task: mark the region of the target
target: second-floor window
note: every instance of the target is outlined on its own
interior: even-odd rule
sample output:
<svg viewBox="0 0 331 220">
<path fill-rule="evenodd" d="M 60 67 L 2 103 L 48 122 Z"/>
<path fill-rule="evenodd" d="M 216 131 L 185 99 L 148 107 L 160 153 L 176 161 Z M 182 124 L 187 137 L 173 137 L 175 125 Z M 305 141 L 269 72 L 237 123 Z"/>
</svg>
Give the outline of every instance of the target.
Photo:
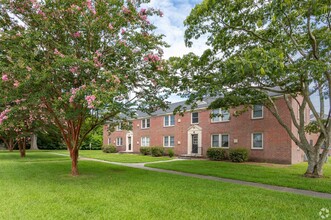
<svg viewBox="0 0 331 220">
<path fill-rule="evenodd" d="M 122 124 L 120 123 L 116 126 L 115 130 L 116 128 L 116 131 L 121 131 L 122 129 Z"/>
<path fill-rule="evenodd" d="M 253 133 L 252 136 L 252 148 L 255 149 L 263 149 L 263 133 Z"/>
<path fill-rule="evenodd" d="M 144 147 L 149 147 L 150 145 L 150 138 L 148 137 L 142 137 L 141 140 L 141 146 Z"/>
<path fill-rule="evenodd" d="M 259 118 L 263 118 L 263 106 L 261 105 L 254 105 L 253 107 L 252 114 L 252 118 L 255 119 Z"/>
<path fill-rule="evenodd" d="M 230 119 L 230 114 L 228 110 L 217 109 L 213 109 L 215 110 L 212 110 L 212 122 L 216 122 L 229 121 Z"/>
<path fill-rule="evenodd" d="M 198 124 L 199 122 L 199 113 L 197 112 L 193 112 L 191 115 L 191 123 L 194 124 Z"/>
<path fill-rule="evenodd" d="M 174 136 L 164 136 L 164 147 L 174 147 L 175 143 L 174 145 Z"/>
<path fill-rule="evenodd" d="M 116 146 L 122 146 L 123 145 L 123 141 L 122 137 L 118 137 L 117 139 L 116 137 Z"/>
<path fill-rule="evenodd" d="M 166 127 L 170 126 L 174 126 L 175 124 L 175 116 L 173 115 L 166 115 L 168 116 L 164 116 L 164 126 Z"/>
<path fill-rule="evenodd" d="M 141 126 L 142 129 L 150 128 L 150 119 L 142 119 Z"/>
</svg>

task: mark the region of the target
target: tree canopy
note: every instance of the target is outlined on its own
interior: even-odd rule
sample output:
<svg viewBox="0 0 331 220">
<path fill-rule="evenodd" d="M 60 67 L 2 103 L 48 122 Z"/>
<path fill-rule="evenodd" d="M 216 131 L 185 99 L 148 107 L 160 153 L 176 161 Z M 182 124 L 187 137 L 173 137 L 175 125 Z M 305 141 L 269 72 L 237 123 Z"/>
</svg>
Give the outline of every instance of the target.
<svg viewBox="0 0 331 220">
<path fill-rule="evenodd" d="M 181 59 L 174 58 L 170 59 L 177 75 L 179 69 L 185 78 L 175 75 L 180 82 L 178 87 L 179 91 L 185 91 L 189 88 L 189 102 L 200 100 L 205 96 L 221 97 L 211 104 L 211 108 L 223 107 L 228 108 L 241 105 L 258 104 L 263 104 L 270 110 L 292 139 L 307 154 L 309 165 L 306 174 L 315 176 L 322 175 L 322 168 L 327 152 L 326 148 L 320 156 L 319 151 L 324 142 L 329 147 L 331 133 L 330 112 L 325 112 L 325 105 L 330 106 L 330 101 L 331 70 L 330 66 L 331 52 L 331 6 L 330 1 L 317 0 L 313 1 L 292 0 L 288 1 L 272 0 L 268 1 L 254 0 L 222 0 L 205 0 L 193 9 L 185 22 L 187 28 L 185 32 L 185 41 L 188 46 L 192 45 L 193 40 L 203 36 L 207 38 L 206 44 L 210 47 L 202 55 L 188 54 Z M 285 99 L 293 123 L 299 134 L 299 138 L 283 121 L 279 115 L 275 102 L 267 93 L 274 92 Z M 318 142 L 311 146 L 306 136 L 307 127 L 304 114 L 306 108 L 310 109 L 316 119 L 319 135 Z M 315 94 L 319 95 L 320 109 L 315 108 L 311 97 Z M 291 99 L 299 105 L 299 121 L 296 117 L 296 110 L 291 107 Z M 325 113 L 329 116 L 324 120 Z"/>
</svg>

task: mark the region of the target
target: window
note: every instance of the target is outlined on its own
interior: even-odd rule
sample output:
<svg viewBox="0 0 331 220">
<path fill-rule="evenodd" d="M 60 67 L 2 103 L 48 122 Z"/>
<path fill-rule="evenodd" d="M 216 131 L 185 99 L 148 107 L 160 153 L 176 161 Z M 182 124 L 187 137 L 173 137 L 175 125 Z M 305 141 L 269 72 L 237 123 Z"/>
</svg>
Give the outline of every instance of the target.
<svg viewBox="0 0 331 220">
<path fill-rule="evenodd" d="M 199 122 L 199 113 L 197 112 L 195 112 L 191 114 L 191 123 L 194 124 L 198 124 Z"/>
<path fill-rule="evenodd" d="M 142 119 L 141 126 L 142 129 L 150 128 L 150 119 Z"/>
<path fill-rule="evenodd" d="M 150 138 L 148 137 L 142 137 L 141 140 L 141 146 L 144 147 L 149 147 L 150 145 Z"/>
<path fill-rule="evenodd" d="M 112 144 L 111 143 L 111 138 L 108 138 L 108 145 Z"/>
<path fill-rule="evenodd" d="M 213 109 L 215 110 L 212 110 L 212 122 L 216 122 L 229 121 L 230 117 L 230 114 L 228 110 L 217 109 Z"/>
<path fill-rule="evenodd" d="M 227 134 L 216 134 L 212 135 L 212 147 L 217 147 L 228 148 L 229 146 L 229 135 Z"/>
<path fill-rule="evenodd" d="M 120 122 L 116 127 L 116 131 L 121 131 L 122 129 L 122 124 Z"/>
<path fill-rule="evenodd" d="M 164 136 L 164 147 L 174 147 L 175 145 L 174 140 L 174 136 Z"/>
<path fill-rule="evenodd" d="M 252 117 L 253 119 L 262 118 L 263 118 L 263 106 L 261 105 L 255 105 L 253 106 Z"/>
<path fill-rule="evenodd" d="M 255 149 L 263 149 L 263 134 L 261 133 L 253 133 L 252 136 L 252 148 Z"/>
<path fill-rule="evenodd" d="M 116 146 L 122 146 L 123 142 L 123 141 L 122 137 L 118 137 L 117 139 L 116 137 Z"/>
<path fill-rule="evenodd" d="M 174 126 L 175 124 L 175 116 L 173 115 L 166 115 L 168 116 L 164 116 L 164 125 L 165 127 L 170 126 Z"/>
</svg>

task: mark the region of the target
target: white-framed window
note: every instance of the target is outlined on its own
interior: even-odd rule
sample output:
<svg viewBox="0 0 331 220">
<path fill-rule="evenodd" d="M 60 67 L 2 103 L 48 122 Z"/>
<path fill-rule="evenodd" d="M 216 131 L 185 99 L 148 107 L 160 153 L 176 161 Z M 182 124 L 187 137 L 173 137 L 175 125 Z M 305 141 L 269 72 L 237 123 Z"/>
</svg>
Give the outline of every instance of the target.
<svg viewBox="0 0 331 220">
<path fill-rule="evenodd" d="M 211 147 L 218 147 L 225 148 L 229 148 L 229 135 L 227 134 L 215 134 L 211 135 Z"/>
<path fill-rule="evenodd" d="M 174 137 L 175 136 L 164 136 L 163 144 L 164 142 L 164 147 L 173 147 L 175 146 Z"/>
<path fill-rule="evenodd" d="M 166 115 L 168 116 L 164 116 L 164 127 L 173 126 L 175 125 L 175 116 L 173 115 Z"/>
<path fill-rule="evenodd" d="M 123 141 L 122 137 L 117 137 L 116 140 L 116 146 L 122 146 L 123 145 Z"/>
<path fill-rule="evenodd" d="M 150 128 L 150 119 L 149 118 L 147 119 L 142 119 L 141 122 L 141 128 L 143 129 Z"/>
<path fill-rule="evenodd" d="M 116 126 L 115 130 L 116 128 L 116 131 L 121 131 L 122 129 L 122 124 L 120 123 Z"/>
<path fill-rule="evenodd" d="M 192 112 L 191 115 L 191 124 L 199 124 L 199 113 L 197 112 Z"/>
<path fill-rule="evenodd" d="M 252 118 L 254 119 L 258 119 L 263 118 L 263 105 L 253 105 L 252 114 Z"/>
<path fill-rule="evenodd" d="M 228 110 L 217 109 L 213 109 L 212 112 L 212 117 L 211 121 L 214 122 L 220 122 L 229 121 L 230 119 L 230 114 Z"/>
<path fill-rule="evenodd" d="M 111 138 L 109 136 L 108 141 L 108 145 L 112 144 L 111 143 Z"/>
<path fill-rule="evenodd" d="M 150 137 L 141 137 L 141 146 L 144 147 L 149 147 L 150 145 Z"/>
<path fill-rule="evenodd" d="M 254 149 L 263 149 L 263 133 L 259 132 L 255 132 L 257 133 L 252 133 L 252 144 L 251 148 Z"/>
</svg>

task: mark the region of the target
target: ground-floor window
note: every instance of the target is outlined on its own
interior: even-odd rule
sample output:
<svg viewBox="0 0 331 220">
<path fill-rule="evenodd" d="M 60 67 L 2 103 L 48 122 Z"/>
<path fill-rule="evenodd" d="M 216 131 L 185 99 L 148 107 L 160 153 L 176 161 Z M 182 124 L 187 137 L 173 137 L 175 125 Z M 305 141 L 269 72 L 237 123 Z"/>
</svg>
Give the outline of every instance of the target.
<svg viewBox="0 0 331 220">
<path fill-rule="evenodd" d="M 174 147 L 175 143 L 174 145 L 174 136 L 164 136 L 164 147 Z"/>
<path fill-rule="evenodd" d="M 123 145 L 123 141 L 122 137 L 118 137 L 117 139 L 116 137 L 116 146 L 122 146 Z"/>
<path fill-rule="evenodd" d="M 144 147 L 149 147 L 150 145 L 150 138 L 148 137 L 142 137 L 141 140 L 141 146 Z"/>
<path fill-rule="evenodd" d="M 252 149 L 263 149 L 263 133 L 257 132 L 255 133 L 253 133 L 252 136 Z"/>
<path fill-rule="evenodd" d="M 227 148 L 229 147 L 229 135 L 227 134 L 213 134 L 211 138 L 212 140 L 212 145 L 210 146 L 214 147 L 218 147 Z"/>
</svg>

